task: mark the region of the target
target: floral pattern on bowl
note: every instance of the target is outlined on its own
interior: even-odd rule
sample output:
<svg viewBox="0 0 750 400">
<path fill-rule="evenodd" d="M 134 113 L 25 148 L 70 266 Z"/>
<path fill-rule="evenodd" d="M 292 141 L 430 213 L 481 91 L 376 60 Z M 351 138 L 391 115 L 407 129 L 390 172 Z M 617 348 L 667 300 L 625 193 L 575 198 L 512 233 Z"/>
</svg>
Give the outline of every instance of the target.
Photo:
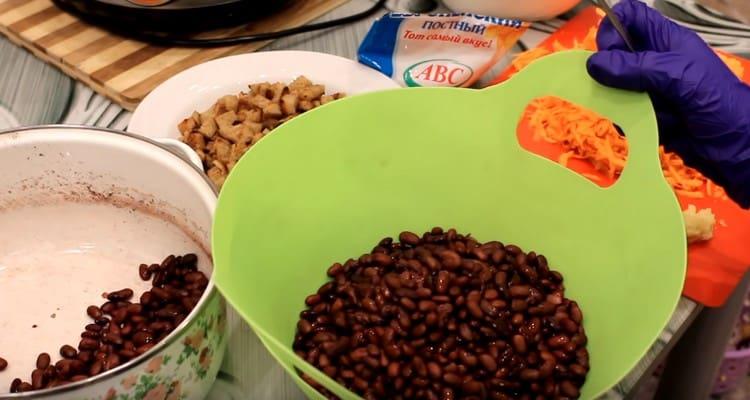
<svg viewBox="0 0 750 400">
<path fill-rule="evenodd" d="M 220 367 L 226 348 L 226 326 L 227 322 L 225 301 L 215 290 L 204 308 L 189 325 L 182 335 L 160 352 L 135 367 L 96 384 L 59 396 L 66 400 L 188 400 L 205 398 L 213 384 Z"/>
</svg>

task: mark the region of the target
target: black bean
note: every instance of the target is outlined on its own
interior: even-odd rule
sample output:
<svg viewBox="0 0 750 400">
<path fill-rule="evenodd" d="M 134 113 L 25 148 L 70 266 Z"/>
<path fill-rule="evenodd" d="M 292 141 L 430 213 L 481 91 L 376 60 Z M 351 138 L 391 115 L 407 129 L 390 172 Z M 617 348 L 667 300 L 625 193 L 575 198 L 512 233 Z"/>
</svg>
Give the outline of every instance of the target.
<svg viewBox="0 0 750 400">
<path fill-rule="evenodd" d="M 88 351 L 82 351 L 77 354 L 76 358 L 81 361 L 85 363 L 89 363 L 93 359 L 93 355 L 92 352 Z"/>
<path fill-rule="evenodd" d="M 164 319 L 173 319 L 175 318 L 182 313 L 180 309 L 172 307 L 165 307 L 165 308 L 158 310 L 154 313 L 155 317 L 161 318 Z"/>
<path fill-rule="evenodd" d="M 159 270 L 154 273 L 154 276 L 152 280 L 152 284 L 156 287 L 161 287 L 166 281 L 168 277 L 167 272 L 162 270 Z"/>
<path fill-rule="evenodd" d="M 108 294 L 107 298 L 111 301 L 116 301 L 129 300 L 133 295 L 134 294 L 132 289 L 126 288 L 127 289 L 122 289 Z"/>
<path fill-rule="evenodd" d="M 44 375 L 45 377 L 48 381 L 53 379 L 57 374 L 56 368 L 52 365 L 48 365 L 44 370 Z"/>
<path fill-rule="evenodd" d="M 87 311 L 88 316 L 95 320 L 101 318 L 103 314 L 101 309 L 96 306 L 92 305 L 88 307 L 86 311 Z"/>
<path fill-rule="evenodd" d="M 413 245 L 411 246 L 417 245 L 420 241 L 420 237 L 415 234 L 411 232 L 402 232 L 399 236 L 399 240 L 402 244 Z"/>
<path fill-rule="evenodd" d="M 578 332 L 579 328 L 579 327 L 573 320 L 566 318 L 560 321 L 561 328 L 562 327 L 567 333 L 571 334 L 574 334 Z"/>
<path fill-rule="evenodd" d="M 495 372 L 497 369 L 497 363 L 495 359 L 491 355 L 487 354 L 482 354 L 479 356 L 479 360 L 484 368 L 488 371 L 491 372 Z"/>
<path fill-rule="evenodd" d="M 81 350 L 95 350 L 99 348 L 100 342 L 97 340 L 85 338 L 80 341 L 78 348 Z"/>
<path fill-rule="evenodd" d="M 495 277 L 495 281 L 496 285 L 504 289 L 504 288 L 507 283 L 507 272 L 505 271 L 500 271 L 496 273 Z"/>
<path fill-rule="evenodd" d="M 43 369 L 39 369 L 37 368 L 32 372 L 31 377 L 31 381 L 32 387 L 34 390 L 38 390 L 43 388 L 44 386 L 44 373 Z"/>
<path fill-rule="evenodd" d="M 142 280 L 146 281 L 150 280 L 152 275 L 151 272 L 146 264 L 142 264 L 140 265 L 139 266 L 139 275 Z"/>
<path fill-rule="evenodd" d="M 447 231 L 437 228 L 420 237 L 410 232 L 402 232 L 398 244 L 387 238 L 381 241 L 372 252 L 329 267 L 327 273 L 331 280 L 305 300 L 307 309 L 300 314 L 293 347 L 297 354 L 366 399 L 394 398 L 453 399 L 528 399 L 567 396 L 559 386 L 566 380 L 578 391 L 588 371 L 588 353 L 583 352 L 586 340 L 583 328 L 575 320 L 580 309 L 564 297 L 561 274 L 549 270 L 546 258 L 535 253 L 524 253 L 520 247 L 494 242 L 482 244 L 451 229 Z M 166 318 L 173 301 L 189 307 L 193 304 L 160 297 L 161 304 L 150 309 L 149 313 Z M 337 398 L 307 377 L 302 376 L 329 399 Z M 163 287 L 174 297 L 182 296 L 167 283 Z M 157 328 L 153 334 L 162 337 Z"/>
<path fill-rule="evenodd" d="M 473 291 L 468 294 L 466 306 L 470 313 L 476 318 L 484 318 L 484 313 L 480 306 L 479 301 L 481 297 L 481 293 L 478 291 Z"/>
<path fill-rule="evenodd" d="M 153 335 L 149 332 L 145 332 L 141 331 L 136 333 L 133 336 L 133 343 L 137 346 L 142 346 L 142 345 L 151 343 L 154 339 Z"/>
<path fill-rule="evenodd" d="M 56 370 L 58 375 L 62 377 L 67 379 L 71 371 L 71 360 L 69 359 L 62 359 L 64 360 L 60 360 L 55 364 L 55 368 Z"/>
<path fill-rule="evenodd" d="M 397 362 L 391 362 L 388 367 L 387 370 L 387 375 L 392 378 L 398 377 L 400 375 L 400 371 L 401 365 Z"/>
<path fill-rule="evenodd" d="M 131 304 L 126 307 L 127 311 L 129 315 L 136 315 L 140 314 L 143 310 L 143 306 L 141 304 L 135 303 L 136 304 Z"/>
<path fill-rule="evenodd" d="M 47 368 L 50 364 L 51 360 L 50 355 L 46 353 L 42 353 L 38 355 L 36 362 L 36 367 L 39 369 L 43 370 Z M 1 371 L 3 369 L 1 368 L 0 368 Z"/>
<path fill-rule="evenodd" d="M 393 258 L 387 254 L 383 253 L 376 253 L 372 255 L 372 262 L 381 266 L 389 266 L 393 264 Z"/>
<path fill-rule="evenodd" d="M 123 349 L 118 352 L 119 355 L 126 360 L 129 360 L 133 358 L 137 357 L 138 353 L 134 350 Z"/>
<path fill-rule="evenodd" d="M 104 361 L 103 366 L 103 370 L 109 370 L 115 368 L 120 365 L 120 359 L 118 355 L 114 353 L 112 353 L 108 355 L 108 356 Z"/>
<path fill-rule="evenodd" d="M 561 348 L 568 344 L 570 340 L 567 336 L 562 335 L 558 335 L 549 339 L 547 342 L 550 347 L 554 349 L 557 348 Z"/>
<path fill-rule="evenodd" d="M 134 325 L 130 323 L 125 323 L 121 329 L 120 330 L 120 335 L 124 337 L 127 337 L 131 335 L 134 329 Z M 114 333 L 114 331 L 111 332 Z"/>
<path fill-rule="evenodd" d="M 118 324 L 124 321 L 128 315 L 128 311 L 126 307 L 125 307 L 114 310 L 111 314 L 112 319 L 112 323 L 113 322 Z"/>
<path fill-rule="evenodd" d="M 449 270 L 454 270 L 461 265 L 461 256 L 454 251 L 450 250 L 443 250 L 438 255 L 442 262 L 443 267 Z"/>
<path fill-rule="evenodd" d="M 155 296 L 158 299 L 162 301 L 170 301 L 172 298 L 171 294 L 166 290 L 160 287 L 155 286 L 151 288 L 151 294 Z"/>
<path fill-rule="evenodd" d="M 75 348 L 69 345 L 64 345 L 60 348 L 59 352 L 62 357 L 70 359 L 75 358 L 77 354 L 77 352 Z"/>
<path fill-rule="evenodd" d="M 514 348 L 518 353 L 522 354 L 526 353 L 527 349 L 527 345 L 526 340 L 523 335 L 515 335 L 512 339 Z"/>
<path fill-rule="evenodd" d="M 423 300 L 419 302 L 418 307 L 419 311 L 422 312 L 427 312 L 435 310 L 437 308 L 437 304 L 433 301 L 425 300 Z"/>
<path fill-rule="evenodd" d="M 145 353 L 155 346 L 155 343 L 147 343 L 149 344 L 145 344 L 136 348 L 136 352 L 139 354 L 143 354 Z"/>
<path fill-rule="evenodd" d="M 564 395 L 569 397 L 576 398 L 580 395 L 578 387 L 570 381 L 568 380 L 564 380 L 560 385 L 560 390 Z"/>
<path fill-rule="evenodd" d="M 464 382 L 462 386 L 462 390 L 467 394 L 477 394 L 481 393 L 484 389 L 484 385 L 480 382 L 473 380 L 468 380 Z"/>
<path fill-rule="evenodd" d="M 84 338 L 99 339 L 100 335 L 99 333 L 95 332 L 87 331 L 85 331 L 81 333 L 81 337 Z"/>
<path fill-rule="evenodd" d="M 530 292 L 530 287 L 526 285 L 515 285 L 510 287 L 509 292 L 512 297 L 519 297 L 523 298 L 529 296 Z"/>
<path fill-rule="evenodd" d="M 195 267 L 197 264 L 198 258 L 196 254 L 194 254 L 190 253 L 183 256 L 181 266 L 186 267 Z"/>
<path fill-rule="evenodd" d="M 109 314 L 116 308 L 116 304 L 112 302 L 107 301 L 107 302 L 103 304 L 100 308 L 103 313 L 105 314 Z"/>
<path fill-rule="evenodd" d="M 442 377 L 442 368 L 441 368 L 439 363 L 435 362 L 429 362 L 427 365 L 427 369 L 430 376 L 434 379 L 438 379 Z"/>
<path fill-rule="evenodd" d="M 98 359 L 91 365 L 88 372 L 90 376 L 94 376 L 99 374 L 102 372 L 103 368 L 103 363 L 101 359 Z"/>
<path fill-rule="evenodd" d="M 305 304 L 309 306 L 314 306 L 320 303 L 321 299 L 321 295 L 316 294 L 308 296 L 305 300 Z"/>
<path fill-rule="evenodd" d="M 104 342 L 116 345 L 122 345 L 123 341 L 122 337 L 116 334 L 112 333 L 106 333 L 102 339 Z"/>
<path fill-rule="evenodd" d="M 529 381 L 538 380 L 539 378 L 539 371 L 535 369 L 525 369 L 521 371 L 520 376 L 522 380 Z"/>
<path fill-rule="evenodd" d="M 328 270 L 327 272 L 328 276 L 332 278 L 337 276 L 344 272 L 344 270 L 343 266 L 339 263 L 334 263 Z"/>
<path fill-rule="evenodd" d="M 464 350 L 460 350 L 462 351 L 459 351 L 459 358 L 463 364 L 469 367 L 473 367 L 477 365 L 478 361 L 478 358 L 472 354 Z"/>
<path fill-rule="evenodd" d="M 144 305 L 145 306 L 150 305 L 152 304 L 154 300 L 154 296 L 151 291 L 146 291 L 141 295 L 140 300 L 140 304 Z"/>
<path fill-rule="evenodd" d="M 412 299 L 405 297 L 400 298 L 400 303 L 405 309 L 410 310 L 415 310 L 417 307 L 413 300 L 410 300 Z"/>
<path fill-rule="evenodd" d="M 443 376 L 443 378 L 444 382 L 452 386 L 455 386 L 460 384 L 462 380 L 461 379 L 458 375 L 452 373 L 448 373 Z"/>
<path fill-rule="evenodd" d="M 149 329 L 153 332 L 159 332 L 164 333 L 173 330 L 176 325 L 171 323 L 167 321 L 155 321 L 157 322 L 153 322 L 149 325 Z"/>
<path fill-rule="evenodd" d="M 504 250 L 513 255 L 516 255 L 522 252 L 522 251 L 518 246 L 514 245 L 507 245 Z"/>
</svg>

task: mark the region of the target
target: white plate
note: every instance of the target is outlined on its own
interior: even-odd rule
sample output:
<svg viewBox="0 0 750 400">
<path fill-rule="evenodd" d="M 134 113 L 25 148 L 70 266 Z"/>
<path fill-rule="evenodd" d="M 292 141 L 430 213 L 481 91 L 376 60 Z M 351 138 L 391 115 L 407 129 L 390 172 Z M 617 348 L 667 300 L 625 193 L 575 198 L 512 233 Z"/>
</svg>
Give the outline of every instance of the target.
<svg viewBox="0 0 750 400">
<path fill-rule="evenodd" d="M 397 88 L 398 84 L 383 74 L 348 59 L 323 53 L 296 51 L 272 51 L 237 55 L 214 60 L 196 66 L 177 74 L 154 89 L 140 104 L 132 116 L 127 131 L 153 138 L 176 138 L 180 137 L 177 125 L 194 111 L 203 111 L 209 108 L 222 96 L 248 90 L 248 84 L 267 81 L 288 83 L 300 75 L 304 75 L 316 84 L 325 84 L 327 93 L 343 92 L 349 96 L 369 92 Z"/>
</svg>

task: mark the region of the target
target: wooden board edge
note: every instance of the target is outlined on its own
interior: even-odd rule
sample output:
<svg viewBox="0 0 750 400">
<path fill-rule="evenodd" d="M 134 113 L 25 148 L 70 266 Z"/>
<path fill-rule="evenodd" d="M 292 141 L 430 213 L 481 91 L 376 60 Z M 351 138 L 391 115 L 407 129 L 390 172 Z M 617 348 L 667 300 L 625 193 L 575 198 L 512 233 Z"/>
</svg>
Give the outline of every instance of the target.
<svg viewBox="0 0 750 400">
<path fill-rule="evenodd" d="M 134 111 L 147 94 L 137 97 L 127 97 L 107 87 L 106 83 L 102 84 L 94 80 L 89 76 L 83 73 L 73 66 L 66 64 L 63 60 L 56 57 L 23 38 L 20 33 L 17 33 L 11 30 L 6 26 L 0 24 L 0 33 L 7 38 L 12 43 L 27 50 L 43 61 L 57 68 L 72 79 L 79 81 L 85 84 L 101 95 L 105 97 L 129 111 Z M 328 4 L 323 4 L 318 8 L 322 9 L 312 18 L 303 18 L 301 24 L 305 24 L 317 19 L 349 2 L 351 0 L 329 0 Z M 228 49 L 224 56 L 243 53 L 248 49 L 242 45 L 238 45 L 237 49 Z M 253 51 L 261 50 L 273 41 L 264 42 Z"/>
<path fill-rule="evenodd" d="M 259 51 L 274 42 L 272 41 L 257 43 L 248 43 L 226 47 L 226 51 L 215 57 L 202 61 L 206 62 L 220 58 L 235 55 L 247 53 L 249 47 L 251 52 Z M 293 26 L 298 26 L 306 24 L 319 18 L 351 1 L 352 0 L 328 0 L 315 8 L 315 16 L 310 18 L 297 18 L 298 24 Z M 172 76 L 166 78 L 145 93 L 143 94 L 138 93 L 131 96 L 125 94 L 131 90 L 127 89 L 118 94 L 122 101 L 117 101 L 124 107 L 128 107 L 135 109 L 142 100 L 152 91 L 162 83 Z M 173 76 L 183 71 L 178 70 Z M 191 68 L 193 66 L 183 69 L 184 70 Z M 282 28 L 289 29 L 292 27 Z"/>
</svg>

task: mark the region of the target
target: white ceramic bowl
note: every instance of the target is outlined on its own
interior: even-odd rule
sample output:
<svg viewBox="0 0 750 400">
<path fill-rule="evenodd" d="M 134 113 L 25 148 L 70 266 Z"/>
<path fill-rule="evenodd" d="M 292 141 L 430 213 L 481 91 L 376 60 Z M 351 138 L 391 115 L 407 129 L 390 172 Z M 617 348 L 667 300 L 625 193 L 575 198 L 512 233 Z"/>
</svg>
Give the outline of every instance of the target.
<svg viewBox="0 0 750 400">
<path fill-rule="evenodd" d="M 197 110 L 201 112 L 209 108 L 222 96 L 247 91 L 249 84 L 267 81 L 288 83 L 302 74 L 315 83 L 326 85 L 327 93 L 342 92 L 353 95 L 375 91 L 398 88 L 398 84 L 385 75 L 349 59 L 322 53 L 299 51 L 268 51 L 226 57 L 207 62 L 188 69 L 172 77 L 153 90 L 140 104 L 135 111 L 129 123 L 127 131 L 153 138 L 179 138 L 178 124 Z"/>
<path fill-rule="evenodd" d="M 13 212 L 13 206 L 27 207 L 37 201 L 47 204 L 64 204 L 72 198 L 84 203 L 114 208 L 119 199 L 122 212 L 140 208 L 162 217 L 163 224 L 176 232 L 185 232 L 188 245 L 203 250 L 205 256 L 199 256 L 199 268 L 209 276 L 213 268 L 209 251 L 211 227 L 217 194 L 198 166 L 191 151 L 181 144 L 173 142 L 166 146 L 142 137 L 89 127 L 49 126 L 0 131 L 0 186 L 4 194 L 0 199 L 0 210 Z M 140 356 L 100 375 L 61 387 L 26 393 L 7 394 L 8 387 L 0 387 L 0 400 L 25 398 L 66 400 L 149 399 L 203 399 L 210 390 L 222 361 L 226 345 L 225 329 L 226 321 L 225 306 L 211 279 L 208 287 L 193 311 L 173 332 L 153 348 Z M 122 271 L 105 274 L 113 288 L 90 287 L 86 296 L 86 281 L 91 277 L 72 274 L 67 280 L 32 279 L 26 269 L 34 266 L 0 265 L 0 273 L 14 273 L 13 286 L 27 284 L 19 280 L 27 279 L 30 288 L 24 294 L 46 284 L 49 290 L 31 299 L 11 299 L 0 305 L 0 325 L 6 335 L 9 330 L 22 340 L 16 344 L 31 351 L 51 353 L 54 362 L 58 359 L 55 349 L 41 348 L 34 338 L 47 328 L 48 335 L 39 337 L 39 341 L 50 340 L 76 345 L 86 317 L 85 305 L 69 306 L 71 290 L 80 298 L 82 289 L 85 303 L 91 295 L 90 304 L 101 304 L 100 290 L 117 290 L 123 286 L 123 274 L 137 275 L 137 261 L 132 265 L 122 265 Z M 105 228 L 110 241 L 140 244 L 126 247 L 139 259 L 147 247 L 164 256 L 179 252 L 171 245 L 163 249 L 141 237 L 116 236 L 124 220 L 113 220 Z M 29 307 L 51 299 L 58 308 L 57 318 L 46 313 L 38 316 L 39 327 L 17 322 L 27 319 Z M 52 218 L 62 218 L 57 213 L 46 219 L 25 221 L 24 228 L 36 235 L 55 224 Z M 19 365 L 27 360 L 23 357 L 13 374 L 28 381 L 29 370 Z M 63 226 L 63 238 L 75 237 L 78 232 Z M 83 215 L 82 224 L 102 223 L 92 216 Z M 46 246 L 57 237 L 38 241 L 38 246 Z M 10 291 L 0 286 L 0 299 Z M 166 230 L 148 234 L 161 238 Z M 95 248 L 98 237 L 86 245 Z M 45 251 L 28 252 L 36 257 Z M 19 307 L 24 300 L 34 302 Z M 30 208 L 32 217 L 39 211 Z M 0 353 L 13 350 L 2 347 Z M 101 263 L 91 262 L 101 269 Z"/>
<path fill-rule="evenodd" d="M 443 0 L 443 3 L 449 8 L 457 12 L 468 12 L 477 14 L 494 16 L 503 18 L 518 19 L 526 21 L 535 21 L 551 19 L 570 10 L 581 1 L 579 0 Z"/>
</svg>

